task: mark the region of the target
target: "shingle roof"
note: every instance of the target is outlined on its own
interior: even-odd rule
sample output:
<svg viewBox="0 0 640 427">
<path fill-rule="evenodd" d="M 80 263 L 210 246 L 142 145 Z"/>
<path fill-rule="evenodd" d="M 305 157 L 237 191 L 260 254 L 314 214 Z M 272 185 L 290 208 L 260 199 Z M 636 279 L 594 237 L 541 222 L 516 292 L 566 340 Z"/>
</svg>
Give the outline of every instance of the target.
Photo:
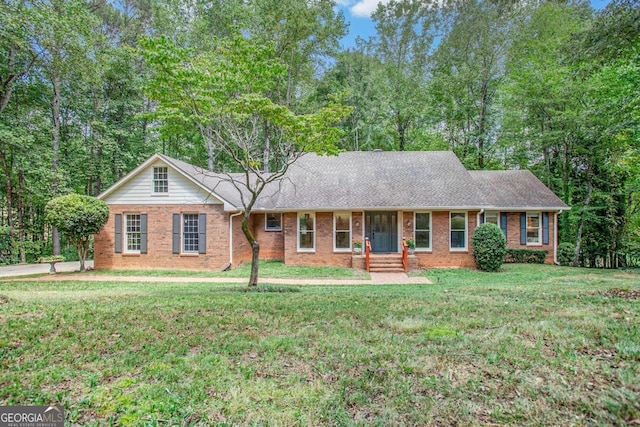
<svg viewBox="0 0 640 427">
<path fill-rule="evenodd" d="M 307 153 L 291 165 L 284 180 L 272 184 L 264 190 L 254 208 L 258 210 L 294 210 L 395 209 L 454 209 L 458 208 L 515 209 L 539 208 L 552 210 L 569 209 L 562 201 L 530 172 L 521 170 L 497 171 L 467 171 L 453 152 L 442 151 L 420 152 L 346 152 L 336 156 L 320 156 Z M 215 195 L 234 207 L 241 209 L 242 205 L 239 192 L 229 181 L 229 175 L 213 173 L 179 160 L 164 156 L 158 156 L 211 191 Z M 244 179 L 240 173 L 231 176 Z"/>
<path fill-rule="evenodd" d="M 528 170 L 515 170 L 491 171 L 468 171 L 478 187 L 482 192 L 485 204 L 490 207 L 510 209 L 535 208 L 568 209 L 568 206 Z"/>
<path fill-rule="evenodd" d="M 282 209 L 308 209 L 317 208 L 331 210 L 354 208 L 462 207 L 476 206 L 482 202 L 481 194 L 471 180 L 467 171 L 453 152 L 346 152 L 336 156 L 320 156 L 312 154 L 305 155 L 290 167 L 278 207 Z"/>
</svg>

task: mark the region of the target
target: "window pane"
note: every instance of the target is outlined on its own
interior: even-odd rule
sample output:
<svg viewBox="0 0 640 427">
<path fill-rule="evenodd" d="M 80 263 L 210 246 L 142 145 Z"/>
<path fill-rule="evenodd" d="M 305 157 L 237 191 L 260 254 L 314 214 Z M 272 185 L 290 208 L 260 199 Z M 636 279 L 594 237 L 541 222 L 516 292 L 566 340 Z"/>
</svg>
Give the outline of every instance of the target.
<svg viewBox="0 0 640 427">
<path fill-rule="evenodd" d="M 299 229 L 302 231 L 306 230 L 310 230 L 313 231 L 314 229 L 314 219 L 312 215 L 310 214 L 305 214 L 300 217 L 299 225 L 300 223 Z"/>
<path fill-rule="evenodd" d="M 429 230 L 429 224 L 430 214 L 428 213 L 416 213 L 415 218 L 415 229 L 418 230 Z"/>
<path fill-rule="evenodd" d="M 463 231 L 451 231 L 451 248 L 465 248 L 466 244 L 465 240 L 465 232 Z"/>
<path fill-rule="evenodd" d="M 420 231 L 416 230 L 415 234 L 415 238 L 416 248 L 429 248 L 429 240 L 430 232 L 428 231 Z"/>
<path fill-rule="evenodd" d="M 336 248 L 339 249 L 350 249 L 350 234 L 347 230 L 347 232 L 336 232 Z"/>
<path fill-rule="evenodd" d="M 305 249 L 313 249 L 314 239 L 314 232 L 308 231 L 306 232 L 301 232 L 300 235 L 300 248 Z"/>
<path fill-rule="evenodd" d="M 273 213 L 271 214 L 266 214 L 266 228 L 272 230 L 280 230 L 282 227 L 282 218 L 281 214 L 277 214 Z"/>
<path fill-rule="evenodd" d="M 167 167 L 155 167 L 153 170 L 153 191 L 156 193 L 164 193 L 168 192 L 168 172 Z"/>
<path fill-rule="evenodd" d="M 465 230 L 465 214 L 463 213 L 451 213 L 451 230 Z"/>
<path fill-rule="evenodd" d="M 538 213 L 527 213 L 527 243 L 538 244 L 540 243 L 540 217 Z"/>
<path fill-rule="evenodd" d="M 183 214 L 183 252 L 198 252 L 199 246 L 198 219 L 198 214 Z"/>
<path fill-rule="evenodd" d="M 131 252 L 140 251 L 141 245 L 141 222 L 139 214 L 126 214 L 126 227 L 125 231 L 126 239 L 126 250 Z"/>
<path fill-rule="evenodd" d="M 494 212 L 488 212 L 486 213 L 485 214 L 485 223 L 489 223 L 497 225 L 499 225 L 498 218 L 498 214 Z"/>
<path fill-rule="evenodd" d="M 347 231 L 350 229 L 350 215 L 348 214 L 335 214 L 335 228 L 336 230 Z"/>
</svg>

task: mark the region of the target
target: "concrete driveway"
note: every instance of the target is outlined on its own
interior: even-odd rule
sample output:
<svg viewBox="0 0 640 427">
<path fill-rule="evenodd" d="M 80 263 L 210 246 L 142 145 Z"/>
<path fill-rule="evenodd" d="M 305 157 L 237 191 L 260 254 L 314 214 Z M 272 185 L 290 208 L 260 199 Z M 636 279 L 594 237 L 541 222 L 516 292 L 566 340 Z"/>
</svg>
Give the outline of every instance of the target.
<svg viewBox="0 0 640 427">
<path fill-rule="evenodd" d="M 49 272 L 50 266 L 49 264 L 17 264 L 13 265 L 5 266 L 0 267 L 0 277 L 20 276 L 38 274 L 44 274 Z M 61 262 L 56 264 L 56 271 L 61 272 L 72 272 L 79 271 L 80 266 L 78 261 L 74 261 L 72 262 Z M 86 268 L 93 268 L 93 260 L 88 260 L 84 263 Z"/>
</svg>

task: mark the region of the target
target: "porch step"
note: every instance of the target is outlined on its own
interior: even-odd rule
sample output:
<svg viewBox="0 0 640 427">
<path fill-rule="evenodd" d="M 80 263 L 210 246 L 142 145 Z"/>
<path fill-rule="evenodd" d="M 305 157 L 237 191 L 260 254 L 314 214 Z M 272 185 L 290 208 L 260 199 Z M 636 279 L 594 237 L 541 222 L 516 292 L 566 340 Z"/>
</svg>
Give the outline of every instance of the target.
<svg viewBox="0 0 640 427">
<path fill-rule="evenodd" d="M 398 254 L 386 254 L 384 255 L 372 255 L 370 258 L 370 272 L 404 272 L 404 268 L 402 262 L 402 256 Z"/>
</svg>

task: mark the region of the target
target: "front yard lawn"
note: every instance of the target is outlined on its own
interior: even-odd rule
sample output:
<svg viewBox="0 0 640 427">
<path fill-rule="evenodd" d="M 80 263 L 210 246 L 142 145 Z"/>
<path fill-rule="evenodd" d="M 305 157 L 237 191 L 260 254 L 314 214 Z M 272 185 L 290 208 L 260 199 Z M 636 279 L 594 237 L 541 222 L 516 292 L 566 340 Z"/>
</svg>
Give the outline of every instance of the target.
<svg viewBox="0 0 640 427">
<path fill-rule="evenodd" d="M 65 407 L 69 425 L 515 425 L 634 425 L 640 422 L 640 271 L 600 271 L 536 265 L 508 265 L 499 274 L 464 270 L 435 270 L 424 273 L 435 282 L 431 285 L 371 286 L 301 286 L 298 293 L 242 293 L 237 285 L 202 283 L 135 283 L 71 281 L 0 282 L 0 405 L 28 405 L 61 402 Z"/>
<path fill-rule="evenodd" d="M 283 261 L 275 260 L 269 261 L 261 260 L 259 266 L 259 276 L 262 278 L 293 278 L 306 277 L 316 279 L 369 279 L 370 275 L 366 271 L 349 268 L 330 266 L 320 266 L 316 267 L 304 266 L 294 266 L 284 265 Z M 251 263 L 245 263 L 228 271 L 211 270 L 213 271 L 188 271 L 161 269 L 153 270 L 116 270 L 106 269 L 94 270 L 89 273 L 94 275 L 127 276 L 179 277 L 207 277 L 250 278 Z"/>
</svg>

